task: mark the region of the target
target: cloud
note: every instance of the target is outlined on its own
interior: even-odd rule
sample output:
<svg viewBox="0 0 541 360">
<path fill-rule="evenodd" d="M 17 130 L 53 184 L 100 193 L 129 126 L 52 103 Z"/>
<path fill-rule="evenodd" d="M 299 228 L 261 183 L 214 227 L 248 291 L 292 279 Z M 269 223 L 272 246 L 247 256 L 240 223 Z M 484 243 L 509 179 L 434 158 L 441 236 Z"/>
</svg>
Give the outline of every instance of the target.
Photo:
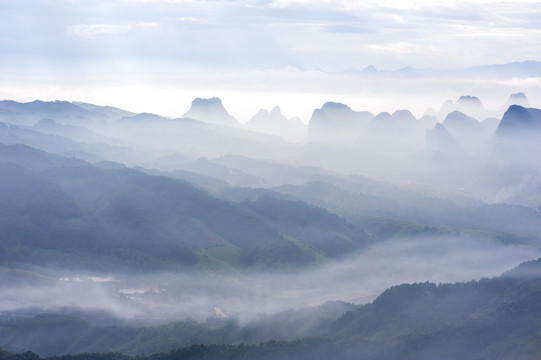
<svg viewBox="0 0 541 360">
<path fill-rule="evenodd" d="M 324 27 L 325 31 L 332 33 L 353 34 L 368 33 L 372 33 L 373 31 L 372 29 L 366 28 L 360 26 L 354 25 L 349 25 L 345 24 L 343 25 L 332 25 L 326 26 Z"/>
<path fill-rule="evenodd" d="M 537 37 L 541 36 L 541 29 L 527 29 L 512 27 L 507 27 L 496 29 L 492 27 L 460 24 L 456 24 L 449 26 L 452 28 L 453 36 L 462 37 L 476 37 L 499 38 L 514 38 Z"/>
<path fill-rule="evenodd" d="M 372 51 L 378 53 L 385 53 L 389 54 L 398 55 L 418 53 L 423 53 L 421 52 L 425 51 L 416 45 L 406 42 L 400 41 L 402 42 L 398 42 L 389 44 L 376 44 L 368 45 L 368 48 Z"/>
<path fill-rule="evenodd" d="M 67 29 L 68 34 L 85 38 L 94 39 L 101 36 L 110 35 L 121 34 L 125 34 L 132 30 L 132 25 L 103 24 L 83 24 L 77 25 L 68 26 Z"/>
</svg>

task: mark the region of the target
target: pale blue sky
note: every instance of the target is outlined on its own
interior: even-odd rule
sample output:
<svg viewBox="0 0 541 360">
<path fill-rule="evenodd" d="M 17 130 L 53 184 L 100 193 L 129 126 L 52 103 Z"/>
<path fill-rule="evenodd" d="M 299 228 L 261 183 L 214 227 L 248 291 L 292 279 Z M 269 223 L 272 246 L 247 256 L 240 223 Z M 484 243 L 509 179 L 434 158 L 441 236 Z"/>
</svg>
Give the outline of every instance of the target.
<svg viewBox="0 0 541 360">
<path fill-rule="evenodd" d="M 541 2 L 524 0 L 504 1 L 473 0 L 459 1 L 348 1 L 257 0 L 253 1 L 139 0 L 96 1 L 62 0 L 0 0 L 0 59 L 0 97 L 27 100 L 22 97 L 59 98 L 70 100 L 97 101 L 113 105 L 130 106 L 130 96 L 135 111 L 144 105 L 145 93 L 153 92 L 154 100 L 148 94 L 148 110 L 173 116 L 197 96 L 230 96 L 232 106 L 240 108 L 243 95 L 258 94 L 261 106 L 273 107 L 269 94 L 284 95 L 297 93 L 296 104 L 311 96 L 312 101 L 304 104 L 311 106 L 335 91 L 339 101 L 342 93 L 351 94 L 351 84 L 344 84 L 344 90 L 340 92 L 341 80 L 331 76 L 344 70 L 361 69 L 373 63 L 379 69 L 396 69 L 407 66 L 443 69 L 541 59 Z M 177 98 L 176 107 L 169 103 Z"/>
</svg>

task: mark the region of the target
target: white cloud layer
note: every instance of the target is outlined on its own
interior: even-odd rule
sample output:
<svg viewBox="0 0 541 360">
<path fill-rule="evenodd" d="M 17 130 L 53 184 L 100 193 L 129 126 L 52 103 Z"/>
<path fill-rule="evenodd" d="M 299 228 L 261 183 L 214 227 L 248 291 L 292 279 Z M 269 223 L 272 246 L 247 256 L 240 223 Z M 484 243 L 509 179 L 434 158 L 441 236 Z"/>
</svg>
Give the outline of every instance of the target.
<svg viewBox="0 0 541 360">
<path fill-rule="evenodd" d="M 66 27 L 69 34 L 83 37 L 93 39 L 99 36 L 107 35 L 112 34 L 124 34 L 130 31 L 132 27 L 129 25 L 102 24 L 96 24 L 88 25 L 84 24 L 82 25 L 74 25 Z"/>
<path fill-rule="evenodd" d="M 503 1 L 474 0 L 457 1 L 339 0 L 335 1 L 269 0 L 246 1 L 142 0 L 104 1 L 61 0 L 53 2 L 42 0 L 22 0 L 15 2 L 4 2 L 0 14 L 0 46 L 2 53 L 0 60 L 0 77 L 5 81 L 29 87 L 45 84 L 64 88 L 69 83 L 77 83 L 77 88 L 109 88 L 123 84 L 152 88 L 157 86 L 186 92 L 192 90 L 190 97 L 203 96 L 198 90 L 215 90 L 215 95 L 254 92 L 259 93 L 280 92 L 307 91 L 312 94 L 325 88 L 326 81 L 315 80 L 319 86 L 312 87 L 319 69 L 333 73 L 354 69 L 359 70 L 373 64 L 379 69 L 397 69 L 408 66 L 446 69 L 529 60 L 541 60 L 541 2 L 525 0 Z M 298 69 L 308 70 L 311 76 L 284 77 L 283 72 L 275 79 L 277 69 Z M 351 80 L 338 78 L 344 88 L 341 93 L 351 91 Z M 2 97 L 12 98 L 16 95 L 3 92 Z M 119 103 L 119 97 L 112 97 L 110 103 Z M 307 81 L 301 90 L 298 81 Z M 382 87 L 378 82 L 370 86 Z"/>
</svg>

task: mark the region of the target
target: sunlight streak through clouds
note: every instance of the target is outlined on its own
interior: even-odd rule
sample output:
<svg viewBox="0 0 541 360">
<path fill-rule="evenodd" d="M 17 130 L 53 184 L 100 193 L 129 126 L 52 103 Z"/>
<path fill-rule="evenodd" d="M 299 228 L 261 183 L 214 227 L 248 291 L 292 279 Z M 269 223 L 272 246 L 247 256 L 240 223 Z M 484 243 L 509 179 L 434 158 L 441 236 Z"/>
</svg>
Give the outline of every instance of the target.
<svg viewBox="0 0 541 360">
<path fill-rule="evenodd" d="M 69 34 L 86 38 L 93 39 L 99 36 L 113 34 L 124 34 L 128 32 L 132 29 L 132 25 L 125 25 L 103 24 L 95 24 L 89 25 L 84 24 L 80 25 L 67 26 L 67 30 Z"/>
</svg>

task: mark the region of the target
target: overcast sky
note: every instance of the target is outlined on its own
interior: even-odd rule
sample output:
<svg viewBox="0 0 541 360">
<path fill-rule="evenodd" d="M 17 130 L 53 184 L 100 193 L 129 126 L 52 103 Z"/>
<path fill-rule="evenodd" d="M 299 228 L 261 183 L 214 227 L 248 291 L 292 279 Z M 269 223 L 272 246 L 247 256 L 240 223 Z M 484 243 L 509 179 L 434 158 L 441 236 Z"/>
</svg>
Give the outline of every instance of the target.
<svg viewBox="0 0 541 360">
<path fill-rule="evenodd" d="M 26 101 L 36 98 L 92 101 L 107 105 L 123 106 L 136 111 L 149 111 L 180 117 L 194 97 L 220 96 L 238 117 L 245 117 L 257 107 L 280 105 L 290 112 L 287 116 L 306 115 L 314 104 L 329 100 L 354 101 L 353 97 L 367 95 L 368 89 L 349 84 L 344 79 L 344 72 L 362 69 L 372 64 L 379 69 L 395 70 L 404 67 L 447 69 L 541 59 L 541 2 L 524 0 L 502 1 L 476 0 L 454 1 L 434 1 L 379 0 L 375 1 L 233 0 L 213 1 L 197 0 L 31 0 L 0 0 L 0 97 Z M 448 90 L 451 97 L 463 89 Z M 242 112 L 242 103 L 252 104 Z"/>
</svg>

